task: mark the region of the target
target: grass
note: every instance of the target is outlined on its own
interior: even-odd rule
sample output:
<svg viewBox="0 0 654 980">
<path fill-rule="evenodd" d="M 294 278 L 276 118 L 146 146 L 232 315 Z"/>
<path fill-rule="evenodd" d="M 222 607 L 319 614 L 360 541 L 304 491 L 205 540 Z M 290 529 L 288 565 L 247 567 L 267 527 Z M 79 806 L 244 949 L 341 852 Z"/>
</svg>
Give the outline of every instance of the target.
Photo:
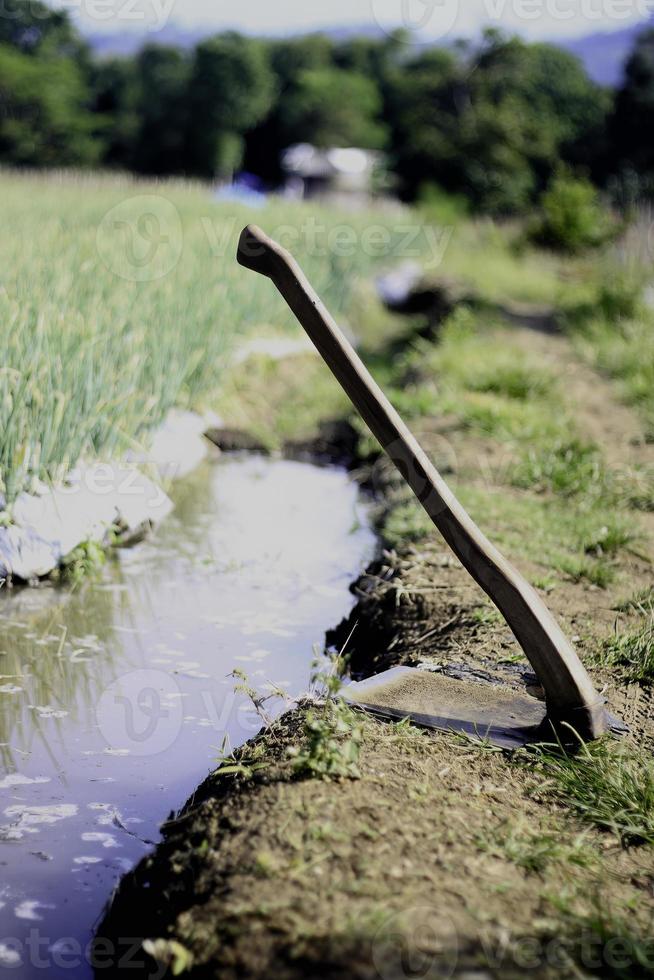
<svg viewBox="0 0 654 980">
<path fill-rule="evenodd" d="M 235 258 L 237 235 L 253 213 L 240 206 L 214 202 L 209 187 L 178 182 L 145 184 L 122 178 L 64 175 L 36 176 L 0 172 L 2 192 L 0 258 L 3 274 L 0 301 L 0 423 L 4 435 L 0 452 L 0 487 L 10 500 L 38 479 L 60 480 L 82 456 L 112 456 L 145 439 L 172 406 L 213 407 L 228 361 L 228 353 L 240 336 L 259 330 L 297 330 L 294 319 L 269 282 L 238 267 Z M 297 233 L 296 253 L 325 302 L 339 315 L 346 309 L 355 282 L 401 253 L 407 217 L 338 214 L 330 210 L 279 201 L 256 216 L 269 232 Z M 373 222 L 388 232 L 386 254 L 374 257 L 361 247 L 362 235 Z M 333 246 L 333 233 L 346 227 L 359 244 L 346 255 Z"/>
<path fill-rule="evenodd" d="M 606 641 L 596 659 L 599 664 L 606 667 L 618 667 L 622 669 L 628 679 L 645 684 L 651 684 L 654 680 L 654 614 L 650 613 L 648 619 L 642 626 L 633 631 L 617 633 Z"/>
<path fill-rule="evenodd" d="M 534 828 L 519 820 L 495 828 L 477 839 L 476 844 L 480 850 L 506 860 L 521 868 L 529 874 L 542 874 L 554 861 L 577 867 L 589 867 L 597 862 L 597 853 L 583 833 L 578 833 L 568 841 L 562 830 L 553 823 L 546 832 L 541 828 Z"/>
<path fill-rule="evenodd" d="M 567 496 L 593 493 L 603 482 L 603 470 L 600 455 L 596 447 L 576 437 L 550 443 L 537 449 L 529 448 L 523 453 L 520 461 L 513 471 L 512 481 L 515 486 L 542 492 L 549 492 Z"/>
<path fill-rule="evenodd" d="M 651 215 L 643 212 L 632 224 L 623 238 L 605 258 L 588 270 L 584 289 L 571 291 L 563 298 L 568 328 L 579 349 L 594 366 L 620 384 L 624 400 L 639 410 L 648 439 L 654 439 L 654 309 L 644 299 L 646 287 L 651 280 Z"/>
<path fill-rule="evenodd" d="M 570 754 L 555 746 L 546 746 L 536 750 L 537 769 L 540 779 L 534 791 L 538 795 L 556 799 L 588 824 L 615 835 L 623 846 L 642 845 L 654 845 L 654 764 L 647 754 L 626 743 L 617 744 L 606 738 L 591 744 L 582 744 L 576 753 Z"/>
<path fill-rule="evenodd" d="M 616 903 L 597 889 L 588 902 L 588 896 L 570 895 L 566 893 L 548 896 L 550 905 L 557 915 L 561 930 L 549 939 L 557 946 L 563 945 L 572 959 L 580 965 L 584 976 L 598 976 L 622 980 L 645 980 L 654 974 L 654 949 L 651 936 L 651 923 L 643 921 L 644 915 L 636 917 L 633 903 Z"/>
</svg>

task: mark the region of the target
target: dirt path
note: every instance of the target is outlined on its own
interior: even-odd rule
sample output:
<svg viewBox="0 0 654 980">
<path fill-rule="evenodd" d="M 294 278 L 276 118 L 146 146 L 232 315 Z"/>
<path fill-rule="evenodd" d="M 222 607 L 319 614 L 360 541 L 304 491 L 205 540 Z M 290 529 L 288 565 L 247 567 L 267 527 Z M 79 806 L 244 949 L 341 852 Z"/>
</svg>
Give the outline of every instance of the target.
<svg viewBox="0 0 654 980">
<path fill-rule="evenodd" d="M 608 464 L 612 467 L 637 466 L 654 466 L 654 445 L 646 443 L 642 424 L 634 411 L 620 401 L 615 385 L 584 362 L 564 335 L 547 334 L 517 324 L 511 331 L 511 343 L 526 352 L 537 355 L 545 365 L 552 368 L 560 380 L 567 404 L 572 408 L 580 430 L 601 448 Z"/>
</svg>

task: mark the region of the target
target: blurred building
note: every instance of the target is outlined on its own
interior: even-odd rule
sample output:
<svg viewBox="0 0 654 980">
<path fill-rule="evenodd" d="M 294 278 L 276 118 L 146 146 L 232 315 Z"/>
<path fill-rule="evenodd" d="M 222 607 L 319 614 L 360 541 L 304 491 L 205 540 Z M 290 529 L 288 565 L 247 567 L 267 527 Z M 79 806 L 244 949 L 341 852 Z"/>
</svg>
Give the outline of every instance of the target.
<svg viewBox="0 0 654 980">
<path fill-rule="evenodd" d="M 299 199 L 317 199 L 326 200 L 330 203 L 364 207 L 369 204 L 375 193 L 377 178 L 382 166 L 382 155 L 377 152 L 354 147 L 321 149 L 307 143 L 299 143 L 288 147 L 282 154 L 281 163 L 285 176 L 285 195 Z"/>
</svg>

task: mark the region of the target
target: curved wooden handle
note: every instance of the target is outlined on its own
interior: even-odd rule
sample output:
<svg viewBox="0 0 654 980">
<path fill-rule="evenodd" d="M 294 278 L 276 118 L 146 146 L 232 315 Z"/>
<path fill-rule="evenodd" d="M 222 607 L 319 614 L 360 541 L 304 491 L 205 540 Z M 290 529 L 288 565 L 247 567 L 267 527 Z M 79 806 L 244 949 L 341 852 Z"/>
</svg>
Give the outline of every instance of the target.
<svg viewBox="0 0 654 980">
<path fill-rule="evenodd" d="M 250 225 L 241 234 L 237 257 L 240 264 L 272 279 L 323 358 L 383 448 L 410 486 L 436 527 L 467 570 L 499 609 L 533 667 L 545 692 L 549 719 L 556 725 L 569 724 L 583 738 L 596 738 L 608 729 L 608 720 L 603 701 L 570 643 L 540 597 L 524 578 L 485 537 L 456 498 L 370 374 L 310 285 L 292 256 L 257 227 Z"/>
</svg>

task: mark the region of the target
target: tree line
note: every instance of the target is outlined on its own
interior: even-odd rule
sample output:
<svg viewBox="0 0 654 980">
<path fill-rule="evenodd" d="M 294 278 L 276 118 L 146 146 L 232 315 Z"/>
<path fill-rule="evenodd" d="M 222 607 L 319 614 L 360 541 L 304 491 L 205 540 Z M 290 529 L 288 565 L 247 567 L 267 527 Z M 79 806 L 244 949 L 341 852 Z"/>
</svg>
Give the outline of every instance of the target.
<svg viewBox="0 0 654 980">
<path fill-rule="evenodd" d="M 272 187 L 280 180 L 280 154 L 290 143 L 309 142 L 319 146 L 356 146 L 383 151 L 398 195 L 413 200 L 432 186 L 464 196 L 475 210 L 496 215 L 527 212 L 562 166 L 583 174 L 621 200 L 654 193 L 654 29 L 640 35 L 627 64 L 624 83 L 617 93 L 594 84 L 575 57 L 549 44 L 533 44 L 489 30 L 479 43 L 459 43 L 450 48 L 413 48 L 400 32 L 382 39 L 358 38 L 338 42 L 322 34 L 282 40 L 253 39 L 230 31 L 202 41 L 191 51 L 147 44 L 135 57 L 97 59 L 63 12 L 51 10 L 35 1 L 0 19 L 0 161 L 7 165 L 37 167 L 74 166 L 128 169 L 141 174 L 220 178 L 246 168 Z"/>
</svg>

